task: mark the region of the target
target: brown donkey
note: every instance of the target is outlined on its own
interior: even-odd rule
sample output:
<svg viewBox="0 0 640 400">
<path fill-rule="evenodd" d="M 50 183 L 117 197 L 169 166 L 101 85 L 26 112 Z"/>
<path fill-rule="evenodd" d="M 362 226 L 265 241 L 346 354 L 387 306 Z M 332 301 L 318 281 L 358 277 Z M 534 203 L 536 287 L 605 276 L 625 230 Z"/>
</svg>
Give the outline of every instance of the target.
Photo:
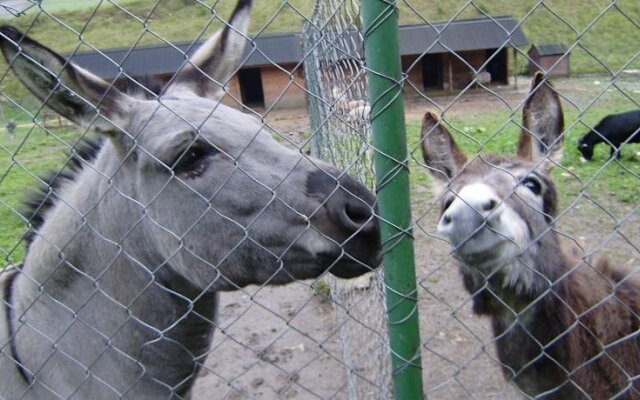
<svg viewBox="0 0 640 400">
<path fill-rule="evenodd" d="M 523 111 L 523 126 L 516 157 L 481 156 L 468 160 L 435 115 L 428 113 L 424 117 L 422 133 L 424 159 L 441 191 L 442 209 L 437 231 L 450 239 L 467 290 L 473 295 L 473 312 L 491 317 L 497 352 L 506 378 L 511 380 L 528 396 L 540 398 L 575 399 L 640 398 L 640 360 L 638 346 L 640 280 L 629 272 L 600 259 L 595 267 L 562 250 L 552 224 L 556 216 L 557 192 L 549 174 L 551 167 L 562 154 L 563 115 L 560 100 L 550 83 L 537 73 Z"/>
</svg>

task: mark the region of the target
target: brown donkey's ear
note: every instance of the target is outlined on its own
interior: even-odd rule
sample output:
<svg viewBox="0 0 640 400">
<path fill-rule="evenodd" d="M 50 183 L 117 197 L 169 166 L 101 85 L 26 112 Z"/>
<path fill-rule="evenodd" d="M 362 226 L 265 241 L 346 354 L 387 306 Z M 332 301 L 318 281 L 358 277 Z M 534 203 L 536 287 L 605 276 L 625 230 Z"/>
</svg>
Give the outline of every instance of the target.
<svg viewBox="0 0 640 400">
<path fill-rule="evenodd" d="M 538 71 L 535 75 L 531 87 L 530 92 L 523 109 L 523 126 L 518 145 L 518 156 L 535 161 L 547 158 L 554 162 L 548 163 L 547 168 L 551 167 L 554 163 L 558 163 L 562 157 L 564 121 L 561 103 L 558 95 L 550 82 L 546 80 L 543 74 Z"/>
<path fill-rule="evenodd" d="M 438 118 L 433 112 L 427 111 L 424 116 L 422 126 L 421 138 L 423 155 L 424 160 L 434 178 L 442 183 L 446 183 L 456 175 L 458 171 L 466 162 L 466 158 L 457 145 L 451 135 Z"/>
</svg>

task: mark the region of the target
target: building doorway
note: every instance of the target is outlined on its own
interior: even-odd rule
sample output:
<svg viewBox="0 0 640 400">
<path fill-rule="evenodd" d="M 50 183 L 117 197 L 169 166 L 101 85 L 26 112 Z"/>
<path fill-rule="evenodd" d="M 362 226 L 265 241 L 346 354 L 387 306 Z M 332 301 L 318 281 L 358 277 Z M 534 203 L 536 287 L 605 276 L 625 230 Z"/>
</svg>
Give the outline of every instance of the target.
<svg viewBox="0 0 640 400">
<path fill-rule="evenodd" d="M 422 59 L 422 76 L 424 89 L 443 89 L 443 59 L 442 54 L 426 54 Z"/>
<path fill-rule="evenodd" d="M 489 49 L 485 51 L 485 55 L 486 59 L 492 58 L 487 64 L 486 71 L 490 73 L 492 82 L 495 83 L 508 84 L 508 74 L 507 63 L 508 65 L 507 49 L 503 48 L 498 51 L 498 49 Z"/>
<path fill-rule="evenodd" d="M 246 106 L 253 107 L 264 107 L 265 101 L 260 68 L 246 68 L 239 70 L 238 75 L 239 83 L 242 101 Z"/>
</svg>

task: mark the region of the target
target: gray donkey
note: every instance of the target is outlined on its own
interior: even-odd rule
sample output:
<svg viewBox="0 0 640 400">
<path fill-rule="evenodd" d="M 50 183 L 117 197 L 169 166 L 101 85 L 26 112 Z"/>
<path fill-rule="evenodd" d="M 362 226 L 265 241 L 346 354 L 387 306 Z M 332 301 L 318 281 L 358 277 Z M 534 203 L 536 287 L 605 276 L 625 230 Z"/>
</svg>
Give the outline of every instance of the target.
<svg viewBox="0 0 640 400">
<path fill-rule="evenodd" d="M 0 47 L 9 65 L 21 82 L 48 107 L 80 126 L 97 132 L 103 140 L 90 152 L 77 151 L 74 171 L 49 180 L 45 195 L 32 202 L 43 214 L 30 216 L 34 229 L 28 236 L 28 252 L 21 267 L 7 267 L 0 275 L 0 293 L 4 302 L 0 319 L 0 397 L 11 399 L 141 399 L 188 398 L 192 384 L 208 351 L 215 325 L 217 301 L 216 291 L 237 289 L 249 284 L 283 284 L 293 280 L 317 277 L 327 271 L 344 278 L 356 277 L 378 266 L 380 248 L 378 226 L 373 214 L 374 196 L 362 185 L 329 165 L 278 144 L 258 119 L 221 104 L 221 86 L 238 67 L 246 40 L 250 1 L 240 1 L 227 26 L 202 45 L 168 84 L 157 86 L 155 94 L 144 90 L 130 90 L 131 79 L 109 83 L 71 63 L 53 51 L 7 26 L 0 28 Z"/>
<path fill-rule="evenodd" d="M 638 347 L 638 334 L 640 327 L 640 281 L 638 276 L 603 259 L 593 266 L 576 256 L 562 250 L 552 224 L 556 217 L 557 193 L 549 174 L 552 166 L 562 155 L 563 113 L 558 95 L 541 74 L 537 74 L 523 109 L 523 129 L 519 140 L 517 157 L 479 156 L 469 162 L 442 123 L 431 112 L 425 115 L 423 123 L 423 153 L 425 161 L 441 190 L 442 210 L 437 230 L 451 241 L 454 255 L 459 261 L 465 287 L 473 297 L 474 313 L 490 316 L 498 355 L 505 377 L 512 380 L 527 396 L 549 399 L 571 399 L 640 398 L 640 351 Z"/>
</svg>

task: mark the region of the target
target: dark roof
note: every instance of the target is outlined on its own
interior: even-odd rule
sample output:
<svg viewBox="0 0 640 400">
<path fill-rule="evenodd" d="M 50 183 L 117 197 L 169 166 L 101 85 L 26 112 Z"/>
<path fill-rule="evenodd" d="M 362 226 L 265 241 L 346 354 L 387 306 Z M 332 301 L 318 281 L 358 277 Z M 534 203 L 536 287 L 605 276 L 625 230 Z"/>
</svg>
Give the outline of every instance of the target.
<svg viewBox="0 0 640 400">
<path fill-rule="evenodd" d="M 187 57 L 197 49 L 202 42 L 194 43 L 190 42 L 173 45 L 165 44 L 146 46 L 140 46 L 133 48 L 110 49 L 98 51 L 78 52 L 71 55 L 71 61 L 95 73 L 104 78 L 112 78 L 118 75 L 120 69 L 132 76 L 153 75 L 175 72 L 185 61 Z M 276 35 L 261 36 L 254 39 L 251 44 L 246 46 L 243 65 L 246 67 L 273 64 L 279 64 L 298 63 L 302 58 L 299 34 L 280 34 Z"/>
<path fill-rule="evenodd" d="M 402 55 L 483 49 L 488 49 L 526 45 L 528 43 L 516 20 L 511 17 L 496 17 L 492 18 L 454 21 L 447 23 L 426 24 L 401 26 L 399 30 L 400 38 L 400 51 Z M 132 76 L 152 75 L 175 72 L 190 53 L 198 47 L 199 43 L 183 43 L 175 45 L 165 44 L 122 49 L 113 49 L 98 51 L 78 52 L 71 55 L 71 61 L 105 78 L 114 78 L 122 70 Z M 293 64 L 302 61 L 301 33 L 285 33 L 257 37 L 246 47 L 243 67 L 254 67 L 273 64 Z"/>
<path fill-rule="evenodd" d="M 412 54 L 454 52 L 472 50 L 522 46 L 528 44 L 527 40 L 519 26 L 517 20 L 511 17 L 493 17 L 488 18 L 452 21 L 448 23 L 425 24 L 404 26 L 400 27 L 400 51 L 402 55 Z"/>
<path fill-rule="evenodd" d="M 533 50 L 535 48 L 540 56 L 562 55 L 568 52 L 568 47 L 563 44 L 555 43 L 557 44 L 534 44 L 532 47 Z"/>
</svg>

